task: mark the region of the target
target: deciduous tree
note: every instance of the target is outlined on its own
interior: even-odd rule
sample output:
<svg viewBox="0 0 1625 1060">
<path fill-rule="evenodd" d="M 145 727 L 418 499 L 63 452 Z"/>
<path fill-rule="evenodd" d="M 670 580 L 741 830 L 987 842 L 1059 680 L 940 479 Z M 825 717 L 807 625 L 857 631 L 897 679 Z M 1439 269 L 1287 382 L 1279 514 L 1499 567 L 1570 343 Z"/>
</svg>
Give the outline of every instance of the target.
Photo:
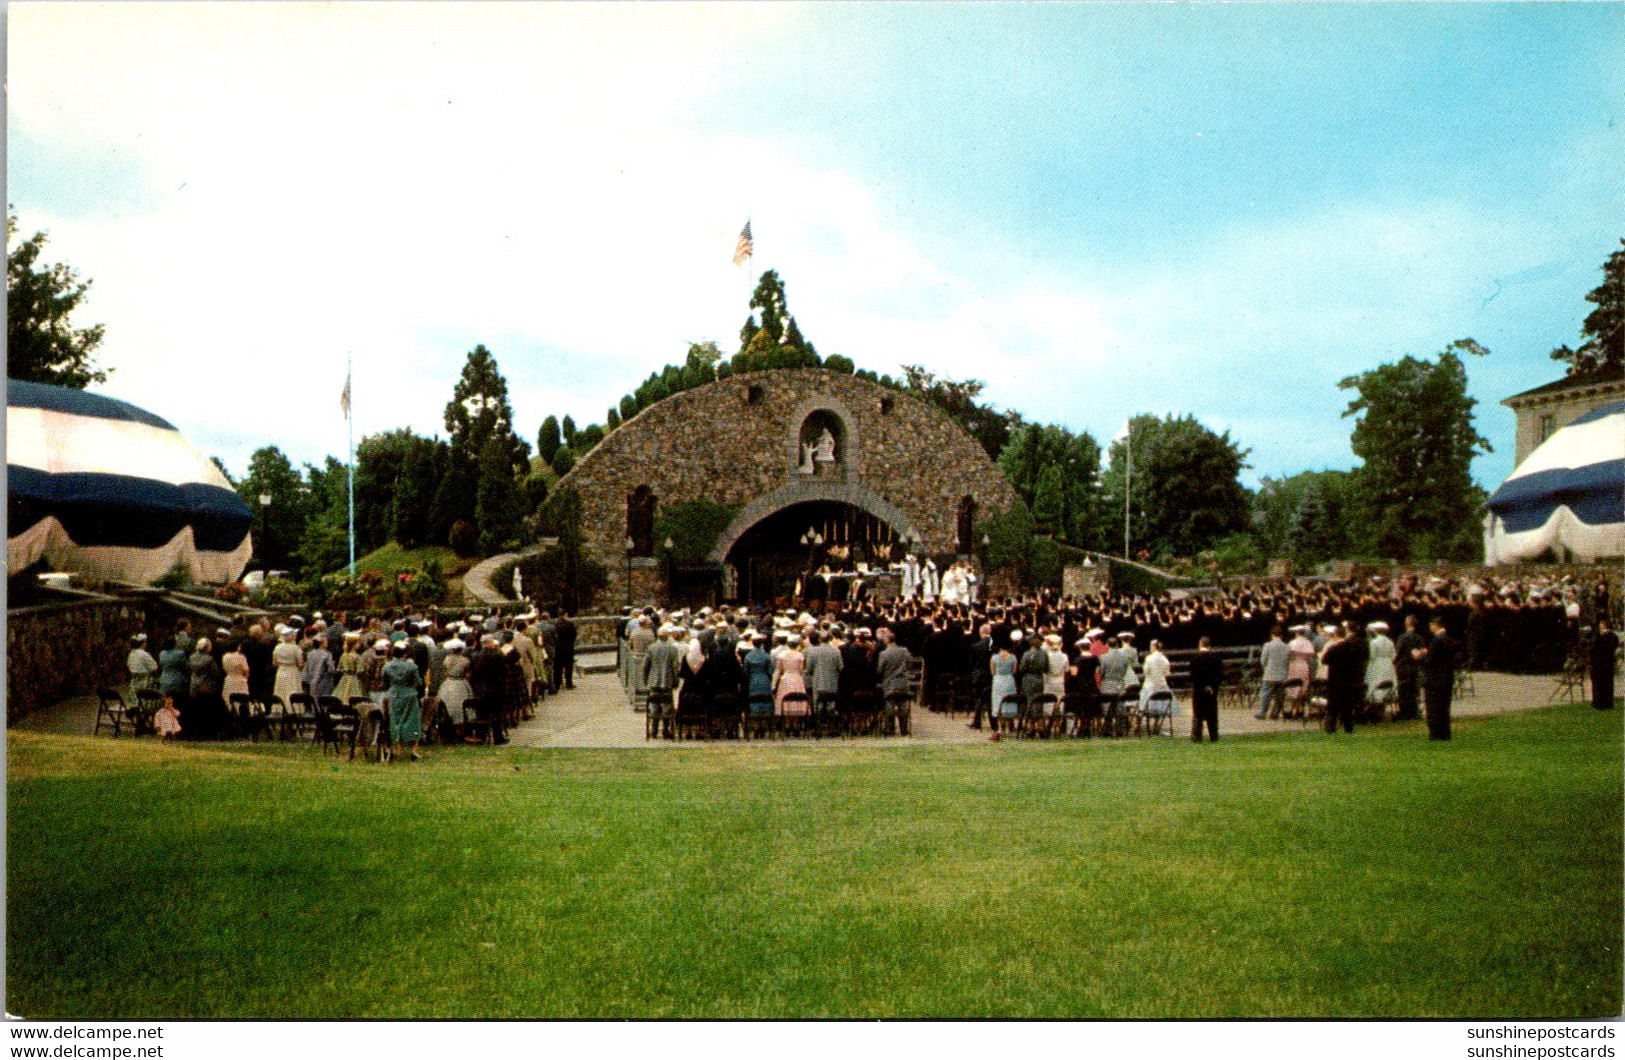
<svg viewBox="0 0 1625 1060">
<path fill-rule="evenodd" d="M 1467 375 L 1461 355 L 1484 356 L 1489 352 L 1470 338 L 1451 343 L 1433 362 L 1412 356 L 1342 380 L 1338 386 L 1356 393 L 1343 415 L 1357 417 L 1351 440 L 1352 449 L 1363 462 L 1356 475 L 1366 521 L 1378 554 L 1403 560 L 1472 559 L 1480 543 L 1479 521 L 1482 493 L 1472 483 L 1470 468 L 1474 455 L 1491 451 L 1490 443 L 1475 430 L 1473 412 L 1476 401 L 1467 395 Z"/>
<path fill-rule="evenodd" d="M 104 338 L 104 325 L 75 328 L 70 321 L 91 286 L 90 281 L 79 281 L 77 271 L 64 264 L 43 264 L 40 260 L 47 238 L 43 230 L 17 243 L 18 223 L 16 216 L 8 211 L 7 302 L 7 376 L 11 378 L 78 389 L 107 380 L 110 369 L 98 369 L 93 354 Z"/>
</svg>

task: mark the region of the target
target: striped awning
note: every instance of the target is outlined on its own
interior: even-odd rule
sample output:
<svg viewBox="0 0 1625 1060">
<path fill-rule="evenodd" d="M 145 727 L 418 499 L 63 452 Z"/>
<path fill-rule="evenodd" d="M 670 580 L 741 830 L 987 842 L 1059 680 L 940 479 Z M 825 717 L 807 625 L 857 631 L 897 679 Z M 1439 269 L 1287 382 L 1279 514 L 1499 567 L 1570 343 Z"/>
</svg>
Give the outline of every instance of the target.
<svg viewBox="0 0 1625 1060">
<path fill-rule="evenodd" d="M 1485 541 L 1486 563 L 1494 564 L 1536 559 L 1548 553 L 1565 552 L 1582 561 L 1625 555 L 1625 402 L 1616 402 L 1588 413 L 1558 431 L 1537 447 L 1489 499 Z"/>
<path fill-rule="evenodd" d="M 16 574 L 44 557 L 54 569 L 81 572 L 94 577 L 147 584 L 180 563 L 186 564 L 195 582 L 218 583 L 236 579 L 251 556 L 251 512 L 217 467 L 165 420 L 123 401 L 66 388 L 7 380 L 8 573 Z"/>
</svg>

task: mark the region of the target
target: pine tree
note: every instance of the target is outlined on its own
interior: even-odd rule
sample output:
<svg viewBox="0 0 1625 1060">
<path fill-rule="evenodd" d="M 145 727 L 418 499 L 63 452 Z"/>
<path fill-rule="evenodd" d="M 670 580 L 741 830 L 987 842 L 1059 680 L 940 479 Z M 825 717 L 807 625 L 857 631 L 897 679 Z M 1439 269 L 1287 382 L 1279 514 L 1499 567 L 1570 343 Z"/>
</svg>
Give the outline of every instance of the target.
<svg viewBox="0 0 1625 1060">
<path fill-rule="evenodd" d="M 7 252 L 7 375 L 11 378 L 78 389 L 106 380 L 111 369 L 98 369 L 92 355 L 103 339 L 104 325 L 74 329 L 68 319 L 82 303 L 91 282 L 79 282 L 77 272 L 64 264 L 38 265 L 47 238 L 42 230 Z M 8 246 L 19 231 L 16 216 L 8 212 Z"/>
<path fill-rule="evenodd" d="M 480 552 L 486 555 L 498 553 L 513 539 L 517 537 L 519 516 L 518 489 L 510 458 L 510 452 L 503 439 L 494 436 L 487 443 L 481 457 L 478 479 L 478 493 L 475 514 L 475 524 L 478 529 Z"/>
<path fill-rule="evenodd" d="M 564 446 L 575 448 L 577 436 L 577 428 L 572 416 L 566 415 L 561 423 L 561 433 Z"/>
</svg>

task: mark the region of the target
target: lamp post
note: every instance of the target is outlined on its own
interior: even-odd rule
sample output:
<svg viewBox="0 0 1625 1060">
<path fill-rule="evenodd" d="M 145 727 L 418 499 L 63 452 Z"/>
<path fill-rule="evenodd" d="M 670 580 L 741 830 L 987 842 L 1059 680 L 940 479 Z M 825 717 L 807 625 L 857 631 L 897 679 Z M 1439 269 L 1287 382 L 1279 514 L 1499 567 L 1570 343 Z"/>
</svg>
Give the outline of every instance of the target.
<svg viewBox="0 0 1625 1060">
<path fill-rule="evenodd" d="M 260 526 L 261 548 L 257 550 L 260 554 L 261 561 L 267 571 L 270 567 L 270 562 L 263 550 L 268 532 L 268 509 L 272 501 L 272 495 L 268 492 L 261 492 L 258 497 L 260 509 Z"/>
<path fill-rule="evenodd" d="M 665 560 L 668 602 L 674 595 L 675 573 L 675 558 L 674 553 L 675 543 L 672 537 L 668 536 L 662 544 Z"/>
<path fill-rule="evenodd" d="M 623 542 L 625 554 L 625 577 L 626 607 L 630 608 L 632 603 L 631 576 L 631 560 L 635 543 L 631 537 L 627 536 Z"/>
</svg>

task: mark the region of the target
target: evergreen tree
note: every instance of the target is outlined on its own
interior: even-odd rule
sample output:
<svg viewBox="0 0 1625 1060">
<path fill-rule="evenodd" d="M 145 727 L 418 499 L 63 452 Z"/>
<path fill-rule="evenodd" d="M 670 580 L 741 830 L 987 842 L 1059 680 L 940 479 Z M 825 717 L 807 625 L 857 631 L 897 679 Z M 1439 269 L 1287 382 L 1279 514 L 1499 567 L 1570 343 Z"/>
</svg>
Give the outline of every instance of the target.
<svg viewBox="0 0 1625 1060">
<path fill-rule="evenodd" d="M 622 422 L 629 421 L 637 415 L 640 409 L 637 399 L 629 394 L 620 399 L 620 418 Z"/>
<path fill-rule="evenodd" d="M 491 555 L 499 552 L 518 536 L 519 522 L 519 493 L 510 458 L 510 451 L 502 438 L 495 436 L 488 440 L 480 462 L 475 520 L 479 535 L 479 547 L 482 554 Z"/>
<path fill-rule="evenodd" d="M 554 455 L 562 443 L 561 433 L 559 423 L 555 416 L 549 415 L 544 420 L 538 434 L 537 454 L 545 462 L 551 464 Z"/>
<path fill-rule="evenodd" d="M 573 450 L 567 447 L 561 447 L 555 454 L 551 466 L 558 476 L 562 477 L 568 474 L 575 464 L 575 454 Z"/>
<path fill-rule="evenodd" d="M 1040 532 L 1058 536 L 1065 532 L 1066 506 L 1065 486 L 1060 465 L 1048 464 L 1040 472 L 1035 486 L 1034 497 L 1031 507 L 1034 524 Z"/>
<path fill-rule="evenodd" d="M 621 423 L 621 418 L 618 409 L 612 405 L 607 411 L 606 420 L 606 431 L 613 431 L 619 427 Z"/>
<path fill-rule="evenodd" d="M 493 527 L 489 533 L 478 527 L 478 499 L 482 494 L 482 477 L 497 465 L 488 458 L 490 453 L 501 453 L 506 470 L 490 489 L 500 492 L 511 488 L 519 476 L 528 472 L 529 447 L 514 434 L 507 385 L 492 354 L 481 344 L 469 352 L 460 378 L 445 411 L 446 426 L 450 434 L 450 479 L 455 479 L 465 491 L 456 495 L 435 496 L 441 507 L 431 521 L 438 523 L 449 516 L 449 523 L 472 519 L 484 540 L 495 534 L 507 534 L 510 528 L 507 524 Z"/>
<path fill-rule="evenodd" d="M 604 428 L 596 424 L 592 424 L 577 434 L 577 443 L 574 447 L 577 453 L 583 456 L 592 451 L 603 439 L 605 433 Z"/>
<path fill-rule="evenodd" d="M 427 541 L 430 507 L 433 500 L 436 484 L 434 476 L 434 443 L 414 436 L 407 447 L 394 488 L 392 523 L 393 539 L 403 548 L 414 549 Z"/>
</svg>

